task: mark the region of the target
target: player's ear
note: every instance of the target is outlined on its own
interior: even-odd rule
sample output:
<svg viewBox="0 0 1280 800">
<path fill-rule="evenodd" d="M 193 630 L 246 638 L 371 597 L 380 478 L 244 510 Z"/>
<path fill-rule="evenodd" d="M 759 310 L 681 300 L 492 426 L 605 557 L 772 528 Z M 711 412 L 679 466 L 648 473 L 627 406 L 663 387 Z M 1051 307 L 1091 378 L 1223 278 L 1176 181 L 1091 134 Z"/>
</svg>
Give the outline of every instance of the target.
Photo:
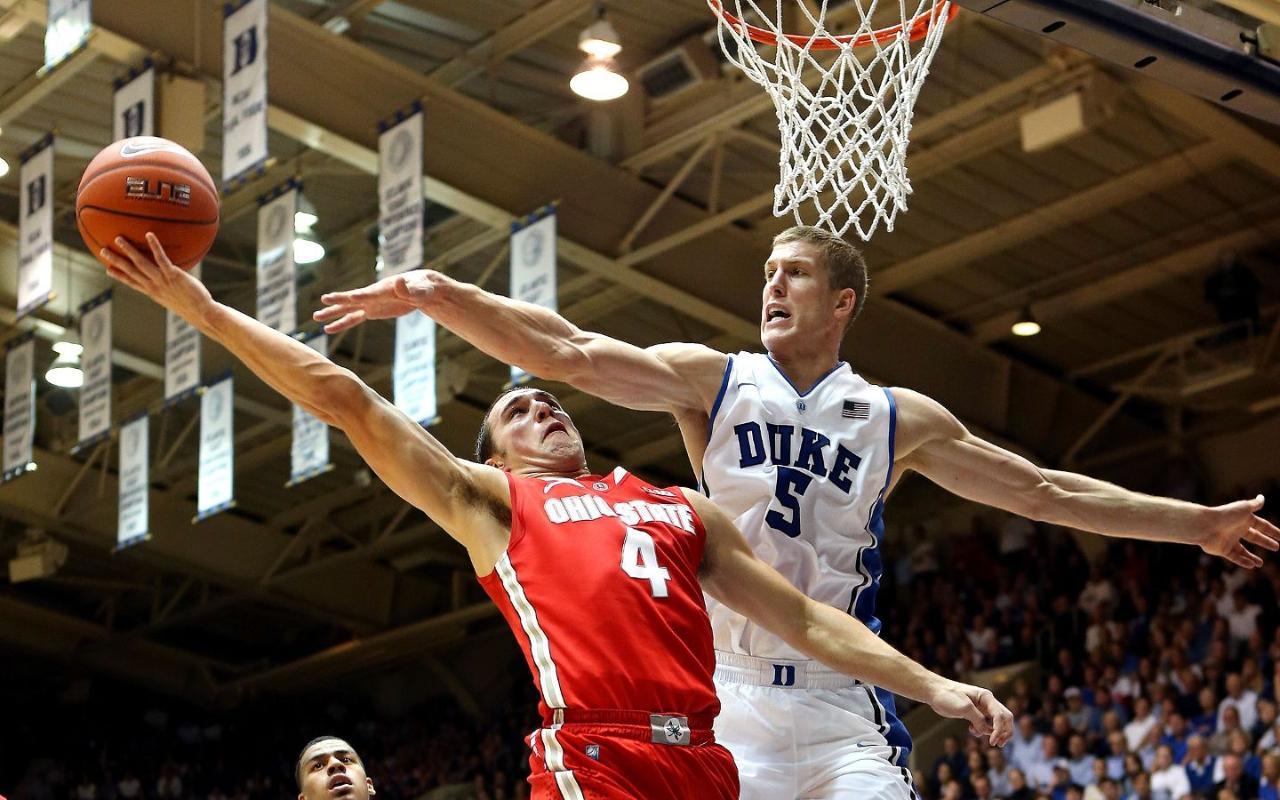
<svg viewBox="0 0 1280 800">
<path fill-rule="evenodd" d="M 836 300 L 835 311 L 839 314 L 847 316 L 852 314 L 856 304 L 857 294 L 852 288 L 844 288 L 840 289 Z"/>
<path fill-rule="evenodd" d="M 500 470 L 504 470 L 505 468 L 501 458 L 497 455 L 493 455 L 486 459 L 485 464 Z"/>
<path fill-rule="evenodd" d="M 366 783 L 369 797 L 377 794 L 372 779 L 366 776 Z"/>
</svg>

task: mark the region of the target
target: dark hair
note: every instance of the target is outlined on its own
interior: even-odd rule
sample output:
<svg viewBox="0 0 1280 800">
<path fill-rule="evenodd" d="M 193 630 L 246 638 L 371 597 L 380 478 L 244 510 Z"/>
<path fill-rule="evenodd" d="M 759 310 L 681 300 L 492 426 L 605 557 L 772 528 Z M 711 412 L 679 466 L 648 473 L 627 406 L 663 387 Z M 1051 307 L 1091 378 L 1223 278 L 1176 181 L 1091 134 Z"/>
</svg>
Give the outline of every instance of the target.
<svg viewBox="0 0 1280 800">
<path fill-rule="evenodd" d="M 300 791 L 302 790 L 303 776 L 302 778 L 303 757 L 308 749 L 317 743 L 325 740 L 334 739 L 345 741 L 340 737 L 332 735 L 321 735 L 306 743 L 299 752 L 295 765 L 295 777 Z M 358 757 L 353 748 L 352 753 Z"/>
<path fill-rule="evenodd" d="M 773 246 L 797 241 L 811 244 L 817 247 L 827 268 L 830 289 L 848 288 L 855 291 L 856 296 L 854 309 L 849 319 L 850 324 L 859 315 L 865 303 L 868 291 L 868 268 L 860 250 L 838 236 L 826 230 L 810 226 L 793 226 L 776 235 L 772 242 Z"/>
<path fill-rule="evenodd" d="M 475 461 L 484 464 L 495 452 L 492 436 L 492 432 L 489 422 L 490 416 L 494 408 L 508 395 L 514 392 L 522 390 L 526 387 L 514 387 L 499 394 L 485 411 L 477 436 L 474 453 Z"/>
</svg>

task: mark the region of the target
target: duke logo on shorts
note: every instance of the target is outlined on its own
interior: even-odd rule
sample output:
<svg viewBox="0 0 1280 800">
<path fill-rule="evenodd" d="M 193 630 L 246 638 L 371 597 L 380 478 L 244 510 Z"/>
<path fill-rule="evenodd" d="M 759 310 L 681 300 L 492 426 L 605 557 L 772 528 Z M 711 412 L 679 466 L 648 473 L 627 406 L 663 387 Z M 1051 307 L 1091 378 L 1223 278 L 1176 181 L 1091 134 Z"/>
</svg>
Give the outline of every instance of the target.
<svg viewBox="0 0 1280 800">
<path fill-rule="evenodd" d="M 890 391 L 869 384 L 842 361 L 810 387 L 794 387 L 768 355 L 742 352 L 730 357 L 711 415 L 708 446 L 702 463 L 701 488 L 735 520 L 755 552 L 808 596 L 850 613 L 878 634 L 875 601 L 882 573 L 883 499 L 891 477 L 896 410 Z M 905 764 L 911 741 L 888 692 L 854 681 L 810 660 L 772 634 L 709 598 L 708 605 L 717 651 L 717 687 L 723 708 L 716 725 L 716 737 L 733 751 L 741 772 L 743 798 L 831 797 L 914 798 Z M 797 764 L 796 752 L 812 754 Z"/>
</svg>

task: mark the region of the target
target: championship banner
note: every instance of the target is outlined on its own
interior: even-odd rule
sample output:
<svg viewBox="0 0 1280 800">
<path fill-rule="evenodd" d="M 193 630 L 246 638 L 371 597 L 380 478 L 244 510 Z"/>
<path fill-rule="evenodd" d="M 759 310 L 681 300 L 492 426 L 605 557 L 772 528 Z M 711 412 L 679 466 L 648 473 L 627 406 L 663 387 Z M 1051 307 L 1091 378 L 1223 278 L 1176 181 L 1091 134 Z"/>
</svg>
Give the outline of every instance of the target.
<svg viewBox="0 0 1280 800">
<path fill-rule="evenodd" d="M 556 238 L 556 208 L 553 204 L 544 207 L 526 217 L 513 222 L 510 244 L 510 297 L 557 311 Z M 533 376 L 513 365 L 511 369 L 511 385 L 517 385 L 526 382 Z"/>
<path fill-rule="evenodd" d="M 140 136 L 154 136 L 155 88 L 155 72 L 149 58 L 141 70 L 131 70 L 127 78 L 115 80 L 113 100 L 113 141 Z"/>
<path fill-rule="evenodd" d="M 202 334 L 173 311 L 167 311 L 166 324 L 164 404 L 170 405 L 186 398 L 196 391 L 200 383 Z M 189 271 L 197 280 L 201 279 L 202 264 L 198 263 Z"/>
<path fill-rule="evenodd" d="M 295 404 L 292 418 L 291 477 L 286 486 L 290 487 L 323 473 L 331 469 L 330 456 L 329 426 Z M 302 341 L 320 354 L 327 356 L 328 348 L 328 337 L 322 333 Z"/>
<path fill-rule="evenodd" d="M 36 468 L 33 462 L 33 448 L 35 421 L 34 342 L 32 333 L 28 332 L 9 343 L 6 358 L 5 391 L 3 433 L 3 480 L 6 482 Z"/>
<path fill-rule="evenodd" d="M 291 180 L 259 198 L 257 272 L 257 319 L 270 327 L 287 334 L 292 334 L 296 328 L 296 273 L 293 253 L 294 221 L 301 186 L 295 181 Z"/>
<path fill-rule="evenodd" d="M 52 69 L 86 42 L 92 30 L 91 13 L 91 0 L 48 0 L 47 13 L 47 25 L 44 39 L 45 55 L 44 70 Z"/>
<path fill-rule="evenodd" d="M 196 521 L 201 521 L 233 506 L 234 450 L 233 378 L 229 375 L 205 387 L 201 400 L 201 414 L 197 492 L 198 502 Z"/>
<path fill-rule="evenodd" d="M 91 446 L 109 435 L 111 426 L 112 322 L 112 305 L 111 290 L 106 291 L 80 307 L 80 336 L 82 348 L 81 367 L 84 377 L 80 392 L 78 440 L 75 451 Z"/>
<path fill-rule="evenodd" d="M 400 317 L 396 321 L 392 379 L 393 383 L 393 401 L 396 407 L 426 428 L 438 420 L 436 386 L 435 320 L 417 311 Z"/>
<path fill-rule="evenodd" d="M 380 267 L 383 275 L 392 275 L 421 267 L 423 263 L 423 216 L 425 203 L 422 185 L 423 167 L 423 115 L 421 105 L 416 102 L 407 113 L 398 112 L 393 120 L 380 123 L 378 192 L 379 196 L 379 245 Z"/>
<path fill-rule="evenodd" d="M 17 315 L 19 319 L 48 302 L 52 293 L 53 251 L 53 134 L 48 134 L 23 155 L 20 176 L 19 254 L 17 300 Z"/>
<path fill-rule="evenodd" d="M 145 412 L 133 420 L 122 425 L 120 432 L 119 451 L 119 483 L 117 549 L 122 549 L 147 539 L 149 534 L 149 418 Z"/>
<path fill-rule="evenodd" d="M 237 0 L 224 5 L 223 138 L 223 160 L 222 179 L 225 186 L 235 182 L 267 159 L 267 109 L 268 105 L 267 82 L 267 0 Z"/>
</svg>

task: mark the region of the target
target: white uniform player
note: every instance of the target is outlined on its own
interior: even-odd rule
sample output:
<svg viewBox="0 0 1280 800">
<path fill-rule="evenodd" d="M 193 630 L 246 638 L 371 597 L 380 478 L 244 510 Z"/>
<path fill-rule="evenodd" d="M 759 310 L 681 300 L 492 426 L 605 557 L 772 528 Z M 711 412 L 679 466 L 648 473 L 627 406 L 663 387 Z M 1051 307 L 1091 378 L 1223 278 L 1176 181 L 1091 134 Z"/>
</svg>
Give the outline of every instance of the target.
<svg viewBox="0 0 1280 800">
<path fill-rule="evenodd" d="M 670 412 L 676 417 L 689 458 L 713 501 L 730 511 L 757 553 L 813 597 L 854 615 L 878 632 L 874 604 L 879 579 L 883 500 L 903 473 L 912 469 L 962 497 L 1047 522 L 1110 535 L 1193 544 L 1249 569 L 1263 562 L 1245 543 L 1275 551 L 1280 531 L 1257 515 L 1262 497 L 1212 508 L 1144 495 L 1079 474 L 1044 469 L 971 433 L 939 403 L 912 390 L 871 388 L 838 359 L 842 343 L 867 294 L 866 265 L 855 248 L 824 230 L 796 226 L 778 235 L 764 269 L 759 331 L 767 355 L 728 355 L 698 344 L 663 344 L 644 349 L 578 328 L 548 309 L 500 297 L 426 269 L 390 277 L 362 289 L 324 295 L 316 317 L 333 334 L 369 319 L 391 318 L 419 310 L 495 358 L 630 408 Z M 915 794 L 903 765 L 911 743 L 887 693 L 852 683 L 796 656 L 778 641 L 718 607 L 712 611 L 723 709 L 715 730 L 738 759 L 745 800 L 911 798 Z M 1001 719 L 989 740 L 997 747 L 1005 740 Z"/>
<path fill-rule="evenodd" d="M 741 352 L 731 357 L 710 418 L 710 436 L 702 464 L 702 487 L 734 520 L 756 553 L 810 597 L 849 612 L 878 633 L 875 599 L 882 571 L 883 504 L 892 473 L 896 407 L 890 391 L 868 384 L 843 361 L 802 394 L 767 355 Z M 899 797 L 912 788 L 905 764 L 911 742 L 890 694 L 846 678 L 806 658 L 749 620 L 714 601 L 708 603 L 717 651 L 716 687 L 723 703 L 715 734 L 736 755 L 745 797 Z M 779 739 L 804 748 L 779 747 Z"/>
</svg>

